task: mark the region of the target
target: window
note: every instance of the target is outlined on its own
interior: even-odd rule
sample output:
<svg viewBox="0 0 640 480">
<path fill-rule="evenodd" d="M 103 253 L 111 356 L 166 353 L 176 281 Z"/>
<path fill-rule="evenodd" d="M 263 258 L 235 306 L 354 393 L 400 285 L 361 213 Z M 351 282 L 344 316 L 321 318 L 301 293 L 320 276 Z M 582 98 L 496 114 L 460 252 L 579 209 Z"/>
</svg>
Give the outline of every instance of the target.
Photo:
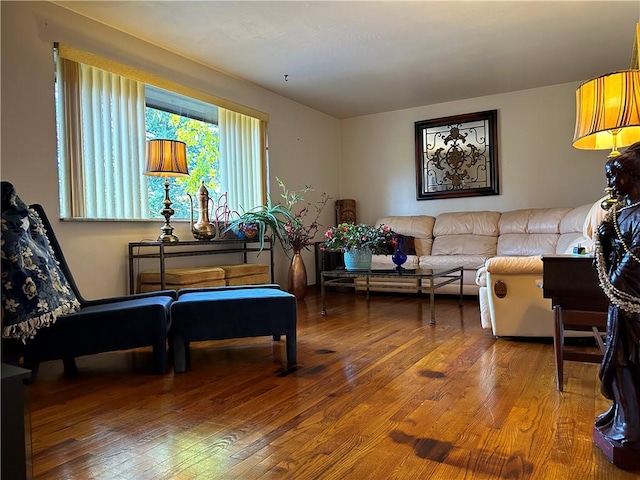
<svg viewBox="0 0 640 480">
<path fill-rule="evenodd" d="M 190 218 L 190 213 L 188 192 L 194 196 L 203 180 L 212 198 L 218 198 L 222 194 L 220 172 L 218 114 L 216 106 L 151 86 L 145 86 L 145 114 L 146 140 L 170 138 L 186 142 L 189 176 L 176 178 L 172 182 L 171 190 L 172 208 L 176 211 L 172 218 Z M 164 192 L 164 177 L 145 177 L 147 181 L 148 208 L 145 214 L 147 218 L 155 217 L 163 206 Z"/>
<path fill-rule="evenodd" d="M 68 47 L 59 50 L 56 60 L 56 97 L 58 132 L 58 157 L 61 212 L 63 218 L 116 219 L 139 219 L 160 218 L 164 193 L 162 177 L 144 176 L 146 140 L 157 138 L 177 139 L 186 143 L 190 176 L 185 178 L 170 179 L 174 218 L 189 218 L 189 193 L 194 196 L 203 180 L 214 201 L 226 202 L 231 210 L 242 211 L 264 202 L 266 161 L 265 134 L 266 120 L 224 107 L 233 104 L 152 76 L 88 54 L 82 55 Z"/>
</svg>

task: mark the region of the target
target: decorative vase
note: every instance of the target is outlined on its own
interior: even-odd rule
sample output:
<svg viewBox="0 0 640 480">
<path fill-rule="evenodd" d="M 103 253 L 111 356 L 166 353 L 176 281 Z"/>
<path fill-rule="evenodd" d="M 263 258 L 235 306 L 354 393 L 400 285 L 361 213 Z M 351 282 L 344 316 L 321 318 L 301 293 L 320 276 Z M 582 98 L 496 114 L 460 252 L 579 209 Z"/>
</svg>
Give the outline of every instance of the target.
<svg viewBox="0 0 640 480">
<path fill-rule="evenodd" d="M 293 294 L 297 300 L 301 300 L 305 297 L 307 288 L 307 274 L 304 262 L 299 250 L 294 250 L 288 274 L 288 292 Z"/>
<path fill-rule="evenodd" d="M 368 270 L 371 268 L 372 256 L 372 251 L 367 248 L 365 249 L 352 249 L 344 251 L 344 262 L 346 270 Z"/>
<path fill-rule="evenodd" d="M 401 266 L 407 261 L 407 257 L 406 253 L 402 249 L 402 238 L 397 238 L 397 246 L 395 251 L 392 255 L 392 260 L 394 264 L 396 264 L 398 270 L 400 270 L 404 267 Z"/>
</svg>

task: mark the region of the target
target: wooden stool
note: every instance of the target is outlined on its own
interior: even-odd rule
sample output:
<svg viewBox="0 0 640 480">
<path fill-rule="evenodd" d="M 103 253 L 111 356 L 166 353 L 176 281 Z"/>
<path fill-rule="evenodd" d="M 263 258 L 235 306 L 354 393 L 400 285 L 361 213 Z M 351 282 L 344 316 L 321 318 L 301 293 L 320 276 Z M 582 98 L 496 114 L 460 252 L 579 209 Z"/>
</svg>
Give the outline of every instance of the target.
<svg viewBox="0 0 640 480">
<path fill-rule="evenodd" d="M 217 265 L 217 267 L 224 270 L 224 277 L 226 286 L 250 285 L 263 284 L 269 283 L 269 266 L 264 264 L 248 264 Z"/>
<path fill-rule="evenodd" d="M 225 286 L 225 271 L 217 266 L 205 266 L 201 267 L 196 267 L 169 269 L 165 269 L 165 289 L 176 290 L 187 288 L 195 288 L 208 287 Z M 138 293 L 161 290 L 160 270 L 148 270 L 140 273 L 138 277 Z"/>
</svg>

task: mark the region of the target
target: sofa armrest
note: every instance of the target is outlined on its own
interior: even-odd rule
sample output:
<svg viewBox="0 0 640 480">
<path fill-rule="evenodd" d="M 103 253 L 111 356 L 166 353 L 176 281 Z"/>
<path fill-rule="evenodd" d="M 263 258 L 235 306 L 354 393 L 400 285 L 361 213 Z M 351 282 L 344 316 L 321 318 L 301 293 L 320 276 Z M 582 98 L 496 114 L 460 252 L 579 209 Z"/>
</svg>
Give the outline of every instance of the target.
<svg viewBox="0 0 640 480">
<path fill-rule="evenodd" d="M 475 282 L 479 287 L 485 287 L 487 286 L 486 279 L 487 272 L 487 268 L 486 266 L 482 266 L 476 271 Z"/>
<path fill-rule="evenodd" d="M 489 273 L 500 274 L 542 274 L 543 270 L 543 264 L 540 255 L 521 257 L 511 256 L 506 256 L 494 257 L 487 260 L 485 264 L 486 271 Z"/>
</svg>

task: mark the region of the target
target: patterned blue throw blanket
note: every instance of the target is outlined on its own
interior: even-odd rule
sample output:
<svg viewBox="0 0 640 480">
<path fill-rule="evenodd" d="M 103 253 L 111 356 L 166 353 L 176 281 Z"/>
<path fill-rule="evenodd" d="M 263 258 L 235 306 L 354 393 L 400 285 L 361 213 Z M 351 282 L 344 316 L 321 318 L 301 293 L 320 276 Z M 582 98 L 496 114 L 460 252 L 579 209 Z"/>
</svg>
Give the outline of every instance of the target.
<svg viewBox="0 0 640 480">
<path fill-rule="evenodd" d="M 12 184 L 8 182 L 1 182 L 2 207 L 1 234 L 2 337 L 18 339 L 25 343 L 28 338 L 33 338 L 39 329 L 53 324 L 57 317 L 78 311 L 81 306 L 60 268 L 39 215 L 28 207 L 17 195 Z"/>
</svg>

